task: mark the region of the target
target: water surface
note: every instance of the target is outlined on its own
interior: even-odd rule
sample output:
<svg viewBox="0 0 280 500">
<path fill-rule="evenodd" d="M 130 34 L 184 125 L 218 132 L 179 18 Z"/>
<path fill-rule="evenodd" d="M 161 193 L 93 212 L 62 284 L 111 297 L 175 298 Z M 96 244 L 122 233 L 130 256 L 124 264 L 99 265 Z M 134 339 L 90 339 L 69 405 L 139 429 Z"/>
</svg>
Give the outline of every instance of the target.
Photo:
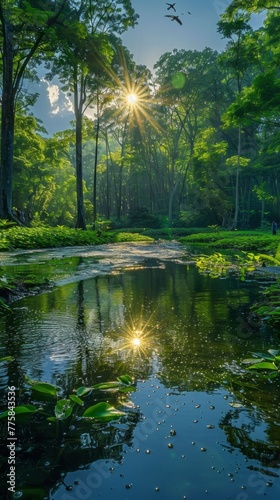
<svg viewBox="0 0 280 500">
<path fill-rule="evenodd" d="M 71 499 L 90 499 L 99 496 L 106 499 L 209 499 L 276 499 L 280 492 L 279 468 L 280 447 L 279 381 L 256 381 L 253 374 L 246 387 L 239 385 L 239 377 L 245 370 L 242 360 L 251 356 L 251 352 L 263 352 L 280 346 L 276 334 L 264 326 L 255 330 L 244 322 L 245 312 L 258 295 L 259 285 L 256 281 L 241 283 L 236 278 L 216 279 L 200 275 L 179 245 L 151 246 L 111 246 L 105 254 L 99 249 L 68 250 L 13 255 L 6 258 L 6 266 L 28 266 L 28 272 L 41 272 L 50 262 L 55 268 L 57 286 L 53 290 L 15 302 L 11 313 L 0 319 L 1 356 L 12 355 L 16 361 L 1 366 L 1 411 L 5 410 L 7 385 L 24 388 L 20 396 L 25 402 L 43 406 L 47 413 L 53 407 L 52 402 L 34 400 L 34 394 L 23 384 L 23 375 L 60 386 L 64 395 L 68 395 L 81 385 L 89 386 L 127 374 L 135 377 L 137 391 L 126 397 L 106 392 L 95 396 L 95 400 L 111 401 L 127 414 L 119 420 L 105 424 L 87 425 L 80 419 L 70 422 L 59 422 L 59 426 L 37 416 L 17 424 L 18 438 L 17 461 L 17 489 L 22 498 Z M 132 344 L 135 337 L 142 339 L 140 345 Z M 1 420 L 2 434 L 5 440 L 5 423 Z M 2 462 L 3 478 L 6 473 L 5 458 Z"/>
</svg>

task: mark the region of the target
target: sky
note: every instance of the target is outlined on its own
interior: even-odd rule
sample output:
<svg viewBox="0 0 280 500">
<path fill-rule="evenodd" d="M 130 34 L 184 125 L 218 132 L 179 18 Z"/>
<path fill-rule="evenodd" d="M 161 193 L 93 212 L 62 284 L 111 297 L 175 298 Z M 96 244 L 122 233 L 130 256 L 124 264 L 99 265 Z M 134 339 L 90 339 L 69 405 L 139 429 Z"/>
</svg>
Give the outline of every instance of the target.
<svg viewBox="0 0 280 500">
<path fill-rule="evenodd" d="M 217 24 L 220 17 L 232 0 L 169 0 L 169 3 L 175 3 L 176 12 L 169 10 L 166 0 L 131 0 L 133 8 L 139 14 L 138 25 L 134 28 L 129 28 L 122 36 L 123 43 L 133 56 L 135 63 L 146 66 L 152 71 L 155 64 L 164 53 L 171 52 L 175 49 L 196 50 L 201 51 L 208 47 L 220 52 L 226 47 L 226 41 L 217 31 Z M 49 134 L 64 130 L 69 127 L 69 122 L 74 119 L 72 103 L 67 95 L 61 92 L 58 81 L 48 82 L 42 79 L 38 89 L 40 96 L 33 110 L 35 116 L 41 119 Z M 180 18 L 182 26 L 164 15 L 174 15 Z M 252 27 L 258 27 L 260 23 L 260 17 L 253 20 Z"/>
<path fill-rule="evenodd" d="M 134 55 L 134 59 L 137 64 L 142 64 L 147 66 L 152 70 L 154 65 L 158 60 L 160 56 L 166 52 L 171 52 L 175 49 L 196 50 L 203 50 L 207 47 L 220 51 L 225 47 L 226 43 L 217 31 L 217 23 L 219 20 L 219 16 L 231 2 L 227 0 L 169 0 L 169 3 L 175 3 L 176 13 L 172 9 L 168 10 L 168 6 L 165 0 L 132 0 L 132 5 L 134 9 L 139 15 L 138 24 L 135 28 L 131 28 L 123 34 L 122 39 L 124 44 L 130 51 Z M 178 15 L 183 24 L 181 25 L 164 15 Z"/>
</svg>

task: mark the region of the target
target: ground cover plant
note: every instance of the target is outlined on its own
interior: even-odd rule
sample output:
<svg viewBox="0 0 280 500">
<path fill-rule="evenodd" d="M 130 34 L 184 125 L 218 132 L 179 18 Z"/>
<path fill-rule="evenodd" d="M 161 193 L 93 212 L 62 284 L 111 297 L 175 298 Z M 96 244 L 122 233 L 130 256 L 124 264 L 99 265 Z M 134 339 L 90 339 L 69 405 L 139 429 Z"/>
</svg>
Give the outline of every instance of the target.
<svg viewBox="0 0 280 500">
<path fill-rule="evenodd" d="M 184 244 L 203 245 L 207 245 L 207 247 L 219 249 L 227 249 L 242 250 L 260 252 L 266 252 L 275 257 L 279 246 L 279 238 L 274 236 L 267 231 L 262 231 L 235 231 L 213 232 L 205 232 L 193 234 L 188 236 L 179 238 L 179 241 Z"/>
<path fill-rule="evenodd" d="M 0 231 L 0 251 L 8 251 L 19 248 L 33 249 L 40 248 L 61 247 L 65 246 L 94 245 L 118 242 L 137 241 L 144 241 L 151 240 L 150 237 L 136 233 L 125 233 L 113 231 L 98 231 L 88 230 L 86 231 L 73 229 L 62 226 L 53 228 L 47 227 L 36 227 L 32 228 L 20 227 L 14 227 L 4 231 Z"/>
</svg>

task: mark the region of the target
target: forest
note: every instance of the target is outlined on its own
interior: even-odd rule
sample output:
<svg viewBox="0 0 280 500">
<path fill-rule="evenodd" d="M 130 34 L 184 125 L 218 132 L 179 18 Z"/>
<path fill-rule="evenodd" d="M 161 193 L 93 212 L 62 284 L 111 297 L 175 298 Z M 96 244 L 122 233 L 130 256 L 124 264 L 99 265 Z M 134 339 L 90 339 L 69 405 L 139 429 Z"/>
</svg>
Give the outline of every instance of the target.
<svg viewBox="0 0 280 500">
<path fill-rule="evenodd" d="M 134 61 L 134 57 L 122 43 L 121 33 L 137 24 L 138 15 L 129 0 L 2 0 L 0 6 L 1 57 L 0 62 L 1 114 L 0 217 L 2 222 L 12 220 L 24 225 L 68 226 L 83 229 L 105 223 L 115 228 L 136 227 L 206 227 L 212 225 L 227 229 L 250 229 L 271 227 L 271 220 L 280 220 L 280 181 L 279 144 L 280 78 L 279 74 L 280 46 L 280 3 L 274 0 L 232 0 L 217 24 L 217 30 L 227 41 L 225 50 L 220 53 L 207 47 L 201 51 L 182 49 L 162 54 L 152 71 Z M 47 80 L 58 79 L 62 90 L 72 102 L 75 117 L 70 128 L 50 136 L 33 112 L 38 95 L 32 90 L 39 81 L 43 67 Z M 265 14 L 263 25 L 254 31 L 250 24 L 251 14 Z"/>
</svg>

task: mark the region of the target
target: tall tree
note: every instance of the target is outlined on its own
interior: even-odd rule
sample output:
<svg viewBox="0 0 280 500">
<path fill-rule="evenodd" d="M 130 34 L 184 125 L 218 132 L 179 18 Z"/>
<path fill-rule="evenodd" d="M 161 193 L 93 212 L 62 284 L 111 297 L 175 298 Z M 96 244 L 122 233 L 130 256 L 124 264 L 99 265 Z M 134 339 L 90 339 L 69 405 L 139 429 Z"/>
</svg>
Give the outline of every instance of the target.
<svg viewBox="0 0 280 500">
<path fill-rule="evenodd" d="M 72 19 L 71 26 L 61 30 L 61 41 L 57 58 L 52 68 L 52 72 L 56 72 L 64 85 L 64 89 L 73 92 L 74 108 L 76 123 L 76 171 L 77 193 L 77 228 L 86 229 L 83 196 L 83 159 L 82 154 L 83 144 L 82 129 L 83 117 L 88 108 L 93 105 L 100 88 L 100 81 L 105 70 L 109 71 L 114 52 L 112 47 L 115 39 L 112 35 L 121 34 L 130 26 L 134 26 L 138 17 L 133 10 L 130 0 L 103 0 L 101 4 L 98 0 L 74 0 L 75 8 Z"/>
<path fill-rule="evenodd" d="M 24 80 L 36 57 L 46 50 L 46 43 L 48 36 L 52 33 L 57 22 L 62 19 L 66 12 L 67 0 L 47 0 L 43 2 L 39 0 L 2 0 L 0 4 L 0 32 L 2 67 L 2 101 L 1 124 L 1 151 L 0 174 L 0 218 L 12 218 L 12 199 L 14 134 L 16 103 L 22 87 Z"/>
</svg>

